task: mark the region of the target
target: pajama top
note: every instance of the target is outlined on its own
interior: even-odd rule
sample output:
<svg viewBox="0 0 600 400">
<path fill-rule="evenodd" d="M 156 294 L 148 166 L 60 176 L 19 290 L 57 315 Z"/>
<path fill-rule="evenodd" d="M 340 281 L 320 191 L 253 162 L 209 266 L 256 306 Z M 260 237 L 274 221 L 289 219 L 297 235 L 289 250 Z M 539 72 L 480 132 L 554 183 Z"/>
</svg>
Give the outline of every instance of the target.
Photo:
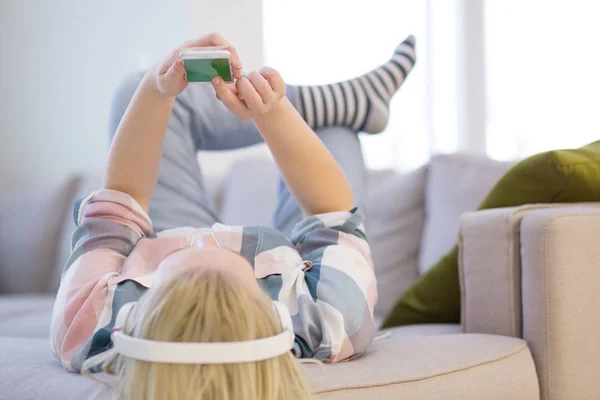
<svg viewBox="0 0 600 400">
<path fill-rule="evenodd" d="M 75 206 L 76 229 L 72 239 L 72 253 L 65 267 L 53 312 L 51 331 L 51 341 L 55 356 L 66 369 L 80 373 L 84 360 L 112 348 L 111 332 L 120 307 L 139 298 L 152 285 L 156 269 L 166 256 L 183 248 L 197 246 L 196 237 L 212 233 L 222 248 L 238 253 L 249 261 L 260 287 L 274 300 L 284 303 L 290 309 L 295 333 L 294 355 L 303 358 L 314 358 L 329 362 L 339 362 L 366 351 L 375 334 L 373 311 L 377 298 L 376 283 L 370 251 L 362 226 L 362 219 L 357 210 L 309 216 L 297 224 L 290 240 L 275 229 L 263 227 L 213 225 L 209 228 L 177 228 L 153 234 L 151 220 L 139 204 L 129 195 L 116 191 L 103 189 L 95 192 Z"/>
</svg>

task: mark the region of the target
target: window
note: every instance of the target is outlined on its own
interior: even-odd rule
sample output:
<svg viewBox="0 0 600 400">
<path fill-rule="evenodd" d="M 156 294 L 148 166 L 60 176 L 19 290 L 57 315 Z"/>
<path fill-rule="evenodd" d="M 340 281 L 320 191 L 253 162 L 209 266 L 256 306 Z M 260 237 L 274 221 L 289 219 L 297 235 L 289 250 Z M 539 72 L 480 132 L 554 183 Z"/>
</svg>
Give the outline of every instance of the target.
<svg viewBox="0 0 600 400">
<path fill-rule="evenodd" d="M 361 137 L 367 164 L 370 168 L 412 169 L 427 161 L 431 154 L 461 151 L 477 152 L 498 159 L 517 159 L 554 148 L 577 147 L 598 139 L 600 135 L 600 120 L 597 116 L 600 103 L 600 60 L 596 50 L 600 29 L 597 18 L 600 13 L 600 3 L 586 0 L 556 1 L 524 0 L 372 0 L 360 3 L 337 0 L 264 0 L 265 48 L 267 62 L 280 70 L 289 83 L 318 84 L 349 78 L 363 73 L 385 61 L 396 44 L 411 32 L 417 37 L 418 62 L 408 80 L 392 102 L 390 123 L 383 135 Z"/>
<path fill-rule="evenodd" d="M 426 120 L 425 72 L 426 68 L 425 9 L 424 1 L 418 0 L 391 1 L 387 0 L 372 0 L 359 6 L 345 0 L 264 0 L 264 27 L 266 63 L 278 69 L 289 84 L 323 84 L 351 78 L 366 72 L 388 60 L 397 44 L 412 32 L 417 38 L 418 64 L 392 102 L 390 121 L 384 133 L 372 136 L 362 135 L 364 154 L 368 166 L 372 168 L 388 168 L 411 169 L 426 162 L 430 153 L 430 144 Z"/>
<path fill-rule="evenodd" d="M 598 112 L 600 105 L 600 61 L 598 50 L 600 3 L 586 0 L 555 1 L 519 0 L 486 0 L 485 5 L 486 52 L 486 68 L 488 101 L 487 124 L 487 151 L 490 156 L 500 159 L 510 159 L 519 158 L 550 149 L 580 146 L 600 138 L 600 121 Z"/>
</svg>

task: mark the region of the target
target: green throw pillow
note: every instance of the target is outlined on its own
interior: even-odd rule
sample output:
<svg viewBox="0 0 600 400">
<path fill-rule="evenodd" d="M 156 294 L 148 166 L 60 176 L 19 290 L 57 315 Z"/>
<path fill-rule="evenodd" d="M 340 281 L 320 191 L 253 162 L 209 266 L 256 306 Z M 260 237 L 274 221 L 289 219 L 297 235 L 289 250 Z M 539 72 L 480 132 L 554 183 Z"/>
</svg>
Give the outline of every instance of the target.
<svg viewBox="0 0 600 400">
<path fill-rule="evenodd" d="M 479 210 L 539 203 L 600 202 L 600 140 L 578 149 L 552 151 L 535 155 L 520 162 L 513 167 L 503 176 L 489 193 L 478 208 Z M 456 246 L 444 256 L 410 288 L 401 296 L 384 322 L 383 327 L 425 323 L 460 323 L 460 299 L 458 265 L 458 247 Z"/>
</svg>

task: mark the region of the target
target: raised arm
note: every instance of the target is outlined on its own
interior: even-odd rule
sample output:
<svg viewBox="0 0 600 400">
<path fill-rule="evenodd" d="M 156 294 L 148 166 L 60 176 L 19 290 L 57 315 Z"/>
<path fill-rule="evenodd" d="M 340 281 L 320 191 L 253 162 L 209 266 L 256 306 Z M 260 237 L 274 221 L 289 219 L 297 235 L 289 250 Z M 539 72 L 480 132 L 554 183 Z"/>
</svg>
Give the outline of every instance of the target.
<svg viewBox="0 0 600 400">
<path fill-rule="evenodd" d="M 353 206 L 351 187 L 341 168 L 315 133 L 305 122 L 285 96 L 285 84 L 278 72 L 270 68 L 264 68 L 257 72 L 253 72 L 237 81 L 235 88 L 229 87 L 218 79 L 212 82 L 219 98 L 234 114 L 243 119 L 252 119 L 268 146 L 289 189 L 307 215 L 311 215 L 339 211 L 349 211 Z"/>
<path fill-rule="evenodd" d="M 188 85 L 183 64 L 179 56 L 180 51 L 185 48 L 197 47 L 222 46 L 231 51 L 234 77 L 241 78 L 241 65 L 237 53 L 233 47 L 218 34 L 209 34 L 198 39 L 187 42 L 172 53 L 170 57 L 148 71 L 141 82 L 118 127 L 109 152 L 105 173 L 103 187 L 129 194 L 147 211 L 154 192 L 159 169 L 163 143 L 175 96 L 183 91 Z"/>
<path fill-rule="evenodd" d="M 155 71 L 151 70 L 146 73 L 122 119 L 110 148 L 104 178 L 103 187 L 123 192 L 130 195 L 147 211 L 155 188 L 164 138 L 174 99 L 173 97 L 166 97 L 159 91 L 155 82 Z M 169 68 L 176 75 L 182 67 L 177 62 Z"/>
</svg>

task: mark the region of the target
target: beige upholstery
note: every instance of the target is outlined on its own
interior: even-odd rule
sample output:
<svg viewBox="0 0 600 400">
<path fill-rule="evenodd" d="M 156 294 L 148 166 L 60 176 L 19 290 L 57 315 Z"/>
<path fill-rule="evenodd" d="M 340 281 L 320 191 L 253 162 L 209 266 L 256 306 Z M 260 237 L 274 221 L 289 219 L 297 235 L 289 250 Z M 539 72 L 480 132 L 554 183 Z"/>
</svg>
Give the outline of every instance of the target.
<svg viewBox="0 0 600 400">
<path fill-rule="evenodd" d="M 600 368 L 600 347 L 596 342 L 600 324 L 600 204 L 563 205 L 518 207 L 469 213 L 462 218 L 460 229 L 460 251 L 461 291 L 463 296 L 462 325 L 463 332 L 481 332 L 523 337 L 529 345 L 536 363 L 542 400 L 576 399 L 597 399 L 600 392 L 600 382 L 597 378 L 597 372 Z"/>
<path fill-rule="evenodd" d="M 0 324 L 0 336 L 31 337 L 49 337 L 51 315 L 54 302 L 54 295 L 7 295 L 5 296 L 0 296 Z"/>
<path fill-rule="evenodd" d="M 524 216 L 530 211 L 551 207 L 561 207 L 562 205 L 539 204 L 516 207 L 495 209 L 464 213 L 460 221 L 459 232 L 459 269 L 461 276 L 461 321 L 465 332 L 487 333 L 520 337 L 522 333 L 521 320 L 521 309 L 520 234 L 520 224 Z M 490 313 L 491 308 L 494 312 Z"/>
<path fill-rule="evenodd" d="M 19 293 L 44 293 L 55 292 L 51 284 L 54 271 L 54 266 L 61 250 L 56 246 L 56 239 L 60 236 L 66 215 L 70 215 L 70 205 L 76 186 L 77 179 L 69 179 L 59 184 L 27 190 L 11 192 L 0 192 L 0 294 Z"/>
<path fill-rule="evenodd" d="M 456 242 L 456 234 L 461 216 L 465 211 L 475 210 L 489 191 L 513 163 L 495 161 L 483 156 L 477 156 L 469 154 L 442 154 L 434 157 L 428 165 L 425 205 L 427 218 L 423 227 L 421 250 L 419 256 L 419 271 L 422 275 L 441 258 Z"/>
<path fill-rule="evenodd" d="M 600 368 L 600 345 L 597 340 L 600 329 L 600 205 L 591 210 L 578 207 L 540 211 L 526 215 L 521 227 L 522 235 L 521 243 L 523 287 L 523 338 L 528 341 L 535 356 L 541 390 L 544 399 L 569 399 L 588 400 L 600 398 L 600 382 L 598 375 Z"/>
<path fill-rule="evenodd" d="M 306 370 L 318 399 L 443 399 L 447 400 L 472 399 L 504 400 L 509 399 L 533 400 L 539 398 L 534 366 L 526 343 L 520 339 L 487 335 L 445 335 L 425 337 L 407 337 L 392 330 L 392 337 L 374 343 L 367 353 L 356 361 L 325 366 L 309 365 Z"/>
<path fill-rule="evenodd" d="M 406 328 L 393 329 L 391 336 L 375 343 L 362 358 L 351 362 L 331 365 L 306 365 L 305 369 L 315 395 L 315 399 L 443 399 L 534 400 L 539 398 L 534 365 L 525 342 L 520 339 L 487 335 L 472 335 L 450 334 L 459 330 L 457 326 L 439 325 L 409 327 L 409 333 L 403 332 Z M 111 394 L 99 384 L 80 375 L 65 373 L 52 357 L 47 338 L 8 338 L 0 342 L 0 374 L 3 378 L 3 388 L 0 398 L 25 400 L 68 399 L 92 398 L 99 400 L 108 400 Z M 448 335 L 425 336 L 436 332 Z"/>
<path fill-rule="evenodd" d="M 378 327 L 385 318 L 397 300 L 398 294 L 403 292 L 418 279 L 418 271 L 419 253 L 421 246 L 422 229 L 425 219 L 425 198 L 426 168 L 421 168 L 406 174 L 399 174 L 389 170 L 385 171 L 370 172 L 368 182 L 368 189 L 366 204 L 367 215 L 366 230 L 370 243 L 377 281 L 378 300 L 374 310 L 375 321 Z M 393 201 L 382 201 L 382 199 L 393 199 Z"/>
</svg>

